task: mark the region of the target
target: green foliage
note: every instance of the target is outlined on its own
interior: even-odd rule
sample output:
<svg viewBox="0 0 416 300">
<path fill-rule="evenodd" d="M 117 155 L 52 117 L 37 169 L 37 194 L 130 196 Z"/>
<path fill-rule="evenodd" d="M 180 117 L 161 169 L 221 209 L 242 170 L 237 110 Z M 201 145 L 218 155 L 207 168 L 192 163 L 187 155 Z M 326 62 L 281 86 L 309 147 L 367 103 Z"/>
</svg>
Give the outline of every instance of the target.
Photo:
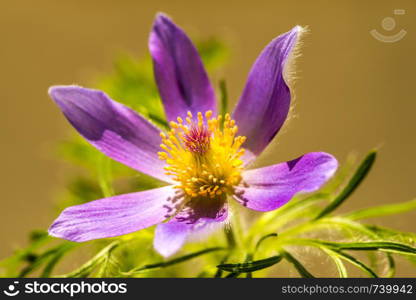
<svg viewBox="0 0 416 300">
<path fill-rule="evenodd" d="M 233 264 L 221 264 L 216 267 L 220 269 L 222 270 L 234 273 L 249 273 L 267 268 L 276 264 L 282 260 L 282 256 L 281 255 L 277 255 L 268 258 L 255 261 Z"/>
<path fill-rule="evenodd" d="M 30 233 L 27 247 L 16 250 L 14 254 L 0 262 L 0 275 L 10 277 L 40 276 L 45 277 L 181 277 L 261 277 L 277 274 L 282 261 L 287 261 L 287 268 L 293 268 L 302 277 L 309 278 L 323 275 L 313 269 L 313 275 L 307 258 L 317 251 L 323 263 L 328 264 L 328 271 L 334 265 L 339 277 L 348 277 L 355 267 L 365 276 L 376 277 L 392 277 L 396 272 L 395 258 L 401 256 L 416 264 L 416 234 L 364 223 L 366 219 L 409 212 L 416 209 L 416 199 L 408 202 L 374 206 L 346 213 L 336 214 L 336 209 L 346 202 L 368 175 L 377 155 L 377 151 L 371 151 L 354 171 L 355 164 L 350 158 L 330 182 L 320 191 L 307 195 L 298 195 L 280 209 L 267 213 L 246 215 L 245 208 L 232 206 L 233 214 L 231 228 L 226 228 L 224 235 L 217 233 L 202 242 L 188 243 L 176 257 L 164 260 L 152 248 L 154 229 L 150 228 L 124 236 L 78 244 L 49 237 L 45 231 L 34 231 Z M 106 157 L 74 133 L 59 144 L 57 154 L 71 167 L 64 190 L 58 196 L 57 209 L 109 196 L 158 187 L 162 184 Z M 104 90 L 114 99 L 136 110 L 161 128 L 168 126 L 153 78 L 151 62 L 149 58 L 139 60 L 130 55 L 122 54 L 116 60 L 112 74 L 103 76 L 96 81 L 97 88 Z M 209 39 L 198 44 L 201 55 L 209 71 L 214 72 L 222 66 L 228 53 L 227 49 L 219 40 Z M 218 83 L 221 114 L 228 110 L 228 99 L 225 81 Z M 73 269 L 73 263 L 81 261 L 77 268 Z M 70 270 L 65 261 L 72 261 Z M 80 253 L 91 258 L 85 260 Z"/>
<path fill-rule="evenodd" d="M 300 261 L 296 259 L 293 255 L 286 251 L 282 251 L 282 254 L 284 258 L 288 261 L 293 264 L 293 265 L 296 269 L 301 277 L 304 278 L 314 278 L 314 277 L 304 266 Z"/>
<path fill-rule="evenodd" d="M 355 173 L 351 178 L 346 186 L 338 196 L 326 207 L 317 215 L 316 219 L 321 218 L 335 210 L 338 207 L 348 198 L 364 179 L 367 175 L 375 161 L 377 153 L 373 151 L 368 154 L 359 167 Z"/>
<path fill-rule="evenodd" d="M 217 251 L 224 250 L 226 249 L 224 248 L 219 247 L 215 247 L 213 248 L 209 248 L 189 254 L 173 259 L 156 263 L 150 264 L 140 267 L 135 268 L 127 272 L 121 272 L 121 274 L 128 277 L 133 275 L 142 273 L 155 269 L 160 269 L 164 268 L 184 262 L 205 254 Z"/>
<path fill-rule="evenodd" d="M 219 84 L 220 91 L 221 95 L 220 102 L 220 113 L 221 115 L 225 115 L 228 111 L 228 95 L 227 88 L 225 80 L 221 80 Z"/>
</svg>

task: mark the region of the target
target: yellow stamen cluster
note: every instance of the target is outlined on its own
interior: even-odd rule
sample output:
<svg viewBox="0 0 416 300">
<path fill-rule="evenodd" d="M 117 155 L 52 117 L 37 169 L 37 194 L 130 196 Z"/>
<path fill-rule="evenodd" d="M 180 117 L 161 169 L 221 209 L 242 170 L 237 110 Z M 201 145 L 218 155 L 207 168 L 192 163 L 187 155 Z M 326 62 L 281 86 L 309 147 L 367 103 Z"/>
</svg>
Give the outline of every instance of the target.
<svg viewBox="0 0 416 300">
<path fill-rule="evenodd" d="M 205 116 L 199 111 L 196 121 L 190 112 L 188 112 L 185 122 L 182 118 L 178 117 L 176 122 L 170 122 L 171 129 L 167 134 L 161 133 L 162 142 L 161 147 L 165 152 L 158 152 L 160 160 L 165 160 L 168 166 L 165 166 L 166 174 L 172 176 L 174 180 L 178 182 L 177 188 L 182 189 L 188 197 L 193 198 L 199 197 L 210 198 L 222 197 L 227 193 L 233 193 L 233 187 L 239 184 L 241 180 L 242 160 L 240 159 L 244 152 L 241 147 L 246 138 L 242 136 L 236 136 L 238 128 L 228 113 L 222 120 L 222 116 L 212 117 L 212 111 L 206 111 Z"/>
</svg>

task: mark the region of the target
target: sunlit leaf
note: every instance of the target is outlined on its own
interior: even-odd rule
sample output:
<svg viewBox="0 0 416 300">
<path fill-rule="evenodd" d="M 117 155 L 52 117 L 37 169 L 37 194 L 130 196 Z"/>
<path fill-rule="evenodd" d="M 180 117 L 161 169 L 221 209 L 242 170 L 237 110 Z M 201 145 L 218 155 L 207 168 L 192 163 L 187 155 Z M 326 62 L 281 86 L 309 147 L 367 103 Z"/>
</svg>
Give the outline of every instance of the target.
<svg viewBox="0 0 416 300">
<path fill-rule="evenodd" d="M 197 41 L 196 45 L 199 53 L 203 61 L 205 66 L 209 72 L 212 72 L 223 66 L 226 62 L 229 56 L 229 48 L 225 45 L 224 41 L 214 37 L 206 39 Z"/>
<path fill-rule="evenodd" d="M 287 224 L 296 220 L 309 216 L 311 217 L 316 215 L 316 210 L 319 209 L 316 204 L 320 202 L 328 200 L 329 195 L 325 194 L 318 193 L 304 198 L 300 198 L 294 199 L 284 206 L 274 211 L 262 214 L 262 216 L 250 227 L 249 235 L 254 235 L 259 232 L 264 231 L 275 231 Z"/>
<path fill-rule="evenodd" d="M 279 235 L 276 233 L 271 233 L 269 234 L 268 234 L 260 238 L 255 247 L 255 251 L 257 251 L 257 250 L 264 241 L 268 239 L 273 237 L 277 237 Z"/>
<path fill-rule="evenodd" d="M 328 249 L 327 251 L 332 253 L 342 259 L 350 263 L 360 269 L 364 272 L 371 276 L 371 277 L 378 278 L 378 275 L 369 267 L 354 257 L 341 251 L 333 249 Z M 347 274 L 346 273 L 345 267 L 337 265 L 339 267 L 344 268 L 344 270 L 340 271 L 341 277 L 345 277 L 343 276 Z"/>
<path fill-rule="evenodd" d="M 227 89 L 226 82 L 225 80 L 221 80 L 219 85 L 221 97 L 220 98 L 220 113 L 221 115 L 225 115 L 228 111 L 228 93 Z"/>
<path fill-rule="evenodd" d="M 167 267 L 177 264 L 185 262 L 192 259 L 208 253 L 222 250 L 226 249 L 221 247 L 216 247 L 214 248 L 209 248 L 183 256 L 170 260 L 162 262 L 155 263 L 147 265 L 133 269 L 127 272 L 123 272 L 121 273 L 125 276 L 130 276 L 136 274 L 142 273 L 142 272 L 154 269 L 164 268 Z"/>
<path fill-rule="evenodd" d="M 314 277 L 303 265 L 300 261 L 299 261 L 292 255 L 288 252 L 287 251 L 283 251 L 282 253 L 283 257 L 293 265 L 301 276 L 304 278 L 314 278 Z"/>
<path fill-rule="evenodd" d="M 274 265 L 281 261 L 282 257 L 281 255 L 277 255 L 265 259 L 253 261 L 251 262 L 232 264 L 221 264 L 217 266 L 221 270 L 230 272 L 235 273 L 243 273 L 252 272 L 264 269 Z"/>
<path fill-rule="evenodd" d="M 109 197 L 114 196 L 114 191 L 112 185 L 111 161 L 108 157 L 102 156 L 98 158 L 97 170 L 98 176 L 98 181 L 102 191 L 104 197 Z"/>
<path fill-rule="evenodd" d="M 379 250 L 398 253 L 416 255 L 416 248 L 409 246 L 405 244 L 394 242 L 381 241 L 367 242 L 357 242 L 347 243 L 325 242 L 319 241 L 320 244 L 332 247 L 341 250 L 357 250 L 355 251 L 364 250 Z"/>
<path fill-rule="evenodd" d="M 373 207 L 362 209 L 352 212 L 345 214 L 344 217 L 354 220 L 365 219 L 376 217 L 398 214 L 408 212 L 416 209 L 416 199 L 407 202 L 391 204 Z"/>
<path fill-rule="evenodd" d="M 77 246 L 77 244 L 73 243 L 65 243 L 61 248 L 52 255 L 52 258 L 48 261 L 43 270 L 40 276 L 41 277 L 50 277 L 53 271 L 57 264 L 58 264 L 65 254 Z"/>
<path fill-rule="evenodd" d="M 91 259 L 82 265 L 82 266 L 75 270 L 69 273 L 62 275 L 56 277 L 76 278 L 80 278 L 87 277 L 92 273 L 95 268 L 96 267 L 106 259 L 107 255 L 120 245 L 120 241 L 114 241 L 104 248 L 99 252 Z"/>
<path fill-rule="evenodd" d="M 389 253 L 387 253 L 388 264 L 388 268 L 387 272 L 386 277 L 391 278 L 393 278 L 395 274 L 396 270 L 396 267 L 395 262 L 393 256 Z"/>
<path fill-rule="evenodd" d="M 39 255 L 30 263 L 26 267 L 22 269 L 18 277 L 25 277 L 40 268 L 44 265 L 46 265 L 45 269 L 42 274 L 42 277 L 45 277 L 44 274 L 49 275 L 49 270 L 52 270 L 56 264 L 58 258 L 60 258 L 67 252 L 76 246 L 76 243 L 65 242 L 50 249 Z"/>
<path fill-rule="evenodd" d="M 369 230 L 370 230 L 379 236 L 380 238 L 384 240 L 407 244 L 411 246 L 416 246 L 416 235 L 415 233 L 407 232 L 403 232 L 383 227 L 372 225 L 363 225 Z"/>
<path fill-rule="evenodd" d="M 339 277 L 342 278 L 348 278 L 348 273 L 346 268 L 343 262 L 336 253 L 330 249 L 324 248 L 320 249 L 323 250 L 333 261 L 334 262 L 339 274 Z"/>
<path fill-rule="evenodd" d="M 42 230 L 34 230 L 29 233 L 29 245 L 24 248 L 16 250 L 12 255 L 0 261 L 0 267 L 3 271 L 5 277 L 18 277 L 21 272 L 22 265 L 24 265 L 23 268 L 27 267 L 27 264 L 32 264 L 38 259 L 39 255 L 37 253 L 41 250 L 38 250 L 48 244 L 51 240 L 46 231 Z"/>
<path fill-rule="evenodd" d="M 365 158 L 357 169 L 355 173 L 351 178 L 346 186 L 336 198 L 324 209 L 317 215 L 315 219 L 321 218 L 327 215 L 333 211 L 337 208 L 351 195 L 364 179 L 370 170 L 375 160 L 377 155 L 377 151 L 371 151 Z"/>
</svg>

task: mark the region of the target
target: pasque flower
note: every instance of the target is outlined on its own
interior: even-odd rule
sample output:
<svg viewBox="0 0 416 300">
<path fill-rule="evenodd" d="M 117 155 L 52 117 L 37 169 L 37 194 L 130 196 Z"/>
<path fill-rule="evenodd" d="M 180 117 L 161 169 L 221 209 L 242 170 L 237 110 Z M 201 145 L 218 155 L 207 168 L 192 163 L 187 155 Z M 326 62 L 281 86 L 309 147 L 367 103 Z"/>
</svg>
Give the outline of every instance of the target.
<svg viewBox="0 0 416 300">
<path fill-rule="evenodd" d="M 156 17 L 150 36 L 149 46 L 154 66 L 155 77 L 170 127 L 170 131 L 163 131 L 129 108 L 112 100 L 101 91 L 74 86 L 55 86 L 50 88 L 49 93 L 73 127 L 91 144 L 111 158 L 168 184 L 164 187 L 106 198 L 66 208 L 49 228 L 49 235 L 78 242 L 127 234 L 157 224 L 154 243 L 155 249 L 164 256 L 171 255 L 179 249 L 191 235 L 198 234 L 216 224 L 225 224 L 229 216 L 227 201 L 232 198 L 249 209 L 265 212 L 277 209 L 286 203 L 297 193 L 317 191 L 337 170 L 337 161 L 332 155 L 322 152 L 310 152 L 290 161 L 261 168 L 246 170 L 254 159 L 259 156 L 281 128 L 289 112 L 291 101 L 291 92 L 285 80 L 287 68 L 303 28 L 298 26 L 272 40 L 261 53 L 252 68 L 242 95 L 232 114 L 218 115 L 214 91 L 196 49 L 186 34 L 167 17 L 161 14 Z"/>
</svg>

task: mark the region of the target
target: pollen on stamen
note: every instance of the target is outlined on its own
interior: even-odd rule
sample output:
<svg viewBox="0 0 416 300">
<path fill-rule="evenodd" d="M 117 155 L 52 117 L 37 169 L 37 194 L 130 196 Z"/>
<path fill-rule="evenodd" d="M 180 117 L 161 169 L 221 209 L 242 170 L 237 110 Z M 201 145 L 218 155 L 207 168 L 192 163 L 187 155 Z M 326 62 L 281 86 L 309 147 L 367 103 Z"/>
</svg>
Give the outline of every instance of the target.
<svg viewBox="0 0 416 300">
<path fill-rule="evenodd" d="M 185 136 L 185 145 L 189 151 L 201 155 L 208 151 L 210 146 L 210 136 L 211 134 L 205 126 L 196 126 L 190 125 L 192 126 L 188 133 Z"/>
<path fill-rule="evenodd" d="M 185 120 L 180 117 L 176 118 L 178 122 L 170 121 L 171 131 L 160 134 L 162 141 L 161 147 L 163 151 L 157 153 L 159 158 L 167 162 L 166 173 L 179 183 L 175 187 L 181 189 L 189 198 L 202 197 L 213 199 L 233 192 L 234 187 L 240 183 L 243 163 L 240 158 L 244 153 L 242 146 L 246 138 L 242 136 L 236 136 L 238 128 L 229 115 L 213 117 L 213 111 L 208 111 L 204 113 L 198 112 L 195 119 L 191 112 L 187 113 Z"/>
</svg>

